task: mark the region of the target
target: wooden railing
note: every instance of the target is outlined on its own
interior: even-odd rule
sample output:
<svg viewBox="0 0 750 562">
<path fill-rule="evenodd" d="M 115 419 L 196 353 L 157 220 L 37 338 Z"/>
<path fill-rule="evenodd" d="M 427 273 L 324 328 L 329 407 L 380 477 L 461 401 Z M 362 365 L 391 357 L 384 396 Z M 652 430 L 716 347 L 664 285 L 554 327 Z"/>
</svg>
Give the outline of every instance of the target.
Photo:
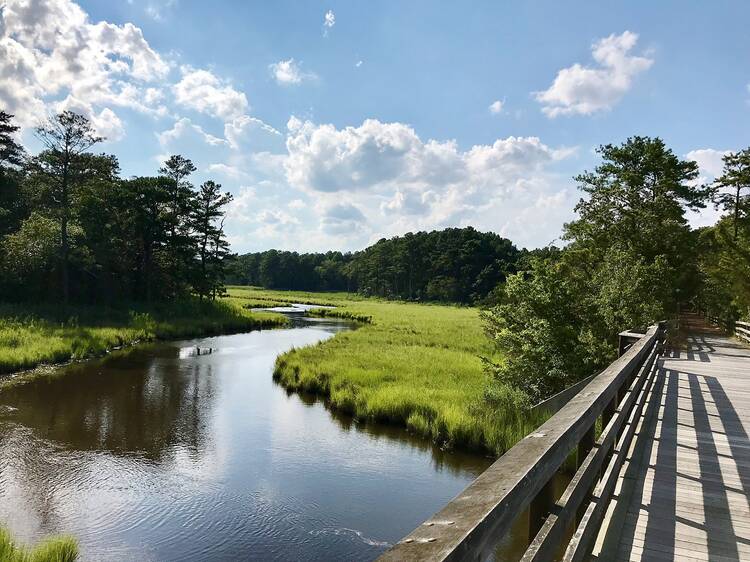
<svg viewBox="0 0 750 562">
<path fill-rule="evenodd" d="M 657 371 L 656 361 L 665 333 L 665 323 L 653 326 L 625 351 L 623 355 L 597 376 L 546 422 L 503 455 L 450 503 L 381 556 L 380 561 L 483 560 L 492 557 L 498 542 L 506 536 L 517 518 L 529 508 L 530 543 L 523 557 L 524 561 L 548 561 L 564 550 L 563 560 L 580 561 L 589 555 Z M 551 481 L 573 450 L 577 450 L 578 468 L 566 489 L 555 502 Z M 595 439 L 596 423 L 600 417 L 602 430 L 599 437 Z M 568 541 L 570 526 L 575 524 L 575 531 Z"/>
<path fill-rule="evenodd" d="M 736 321 L 734 324 L 734 332 L 737 337 L 749 343 L 750 343 L 750 323 L 741 321 Z"/>
</svg>

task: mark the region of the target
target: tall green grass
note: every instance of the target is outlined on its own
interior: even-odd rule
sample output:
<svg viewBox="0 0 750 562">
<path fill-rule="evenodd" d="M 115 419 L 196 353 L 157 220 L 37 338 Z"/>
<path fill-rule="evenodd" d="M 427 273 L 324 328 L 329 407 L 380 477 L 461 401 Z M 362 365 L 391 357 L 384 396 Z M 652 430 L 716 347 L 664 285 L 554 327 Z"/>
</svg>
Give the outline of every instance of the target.
<svg viewBox="0 0 750 562">
<path fill-rule="evenodd" d="M 0 527 L 0 561 L 5 562 L 72 562 L 76 560 L 79 554 L 77 541 L 73 538 L 68 536 L 51 537 L 43 541 L 33 548 L 29 548 L 17 544 L 7 529 Z"/>
<path fill-rule="evenodd" d="M 279 325 L 284 322 L 284 318 L 275 314 L 250 312 L 230 300 L 213 302 L 190 299 L 178 302 L 146 306 L 140 304 L 126 304 L 116 307 L 32 305 L 18 305 L 0 304 L 0 373 L 8 373 L 35 367 L 41 364 L 59 363 L 101 355 L 112 349 L 145 341 L 227 333 Z"/>
<path fill-rule="evenodd" d="M 318 309 L 317 314 L 368 321 L 356 331 L 341 333 L 318 345 L 291 350 L 277 359 L 274 377 L 286 388 L 317 393 L 326 397 L 332 407 L 358 417 L 397 424 L 448 447 L 452 446 L 501 454 L 540 424 L 542 418 L 529 416 L 526 396 L 509 388 L 494 387 L 492 395 L 486 394 L 488 380 L 483 370 L 481 356 L 492 356 L 493 350 L 484 334 L 476 308 L 402 303 L 356 297 L 342 293 L 314 293 L 271 291 L 235 287 L 230 289 L 230 296 L 288 302 L 334 305 L 336 310 Z"/>
</svg>

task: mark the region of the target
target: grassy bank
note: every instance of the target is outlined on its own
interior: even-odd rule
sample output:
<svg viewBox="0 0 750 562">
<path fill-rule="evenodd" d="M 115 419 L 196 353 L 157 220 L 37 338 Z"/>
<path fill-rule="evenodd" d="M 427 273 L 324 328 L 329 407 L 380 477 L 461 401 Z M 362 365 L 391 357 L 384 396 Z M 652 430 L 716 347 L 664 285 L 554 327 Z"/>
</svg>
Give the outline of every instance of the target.
<svg viewBox="0 0 750 562">
<path fill-rule="evenodd" d="M 78 545 L 74 538 L 65 536 L 57 537 L 51 537 L 43 541 L 33 548 L 29 548 L 16 544 L 8 530 L 0 527 L 0 561 L 7 562 L 74 562 L 78 557 Z"/>
<path fill-rule="evenodd" d="M 402 303 L 357 297 L 343 293 L 312 293 L 273 291 L 234 287 L 229 290 L 232 298 L 281 303 L 302 302 L 337 306 L 334 310 L 319 309 L 315 314 L 362 320 L 366 323 L 356 331 L 342 333 L 317 345 L 293 350 L 280 356 L 276 363 L 275 377 L 285 388 L 314 392 L 327 397 L 331 406 L 363 419 L 370 419 L 402 425 L 414 432 L 446 445 L 487 451 L 499 455 L 537 426 L 540 420 L 530 419 L 525 413 L 527 405 L 522 395 L 507 389 L 496 392 L 491 401 L 485 399 L 486 378 L 482 368 L 481 356 L 490 356 L 493 352 L 483 332 L 476 308 Z"/>
<path fill-rule="evenodd" d="M 147 307 L 143 305 L 124 305 L 116 307 L 70 306 L 0 305 L 0 374 L 33 368 L 41 364 L 58 363 L 101 355 L 112 349 L 144 341 L 222 334 L 278 325 L 284 322 L 284 318 L 276 314 L 250 312 L 231 299 L 214 302 L 200 302 L 196 299 Z"/>
</svg>

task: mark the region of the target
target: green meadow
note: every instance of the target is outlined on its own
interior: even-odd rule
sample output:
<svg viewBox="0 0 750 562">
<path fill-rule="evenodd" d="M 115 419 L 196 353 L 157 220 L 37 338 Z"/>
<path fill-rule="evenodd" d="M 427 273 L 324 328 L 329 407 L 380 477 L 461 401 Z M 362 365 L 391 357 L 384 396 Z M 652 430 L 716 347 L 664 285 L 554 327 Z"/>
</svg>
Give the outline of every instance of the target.
<svg viewBox="0 0 750 562">
<path fill-rule="evenodd" d="M 99 356 L 113 349 L 147 341 L 237 332 L 256 328 L 278 326 L 286 321 L 278 314 L 251 312 L 232 299 L 214 302 L 189 299 L 169 304 L 149 306 L 125 304 L 116 308 L 95 306 L 13 305 L 0 305 L 0 373 L 9 373 L 32 368 L 44 364 L 53 364 Z"/>
<path fill-rule="evenodd" d="M 244 287 L 230 287 L 229 294 L 233 300 L 244 301 L 254 307 L 281 305 L 295 302 L 335 306 L 335 309 L 316 309 L 311 314 L 351 319 L 361 323 L 357 330 L 341 333 L 317 345 L 291 350 L 277 359 L 274 376 L 285 388 L 316 393 L 326 398 L 331 407 L 361 419 L 397 424 L 448 447 L 454 446 L 500 455 L 541 422 L 526 414 L 528 405 L 524 395 L 510 389 L 495 390 L 491 397 L 484 396 L 488 381 L 483 370 L 482 357 L 495 357 L 483 330 L 476 308 L 442 305 L 405 303 L 366 298 L 344 293 L 316 293 L 266 290 Z"/>
</svg>

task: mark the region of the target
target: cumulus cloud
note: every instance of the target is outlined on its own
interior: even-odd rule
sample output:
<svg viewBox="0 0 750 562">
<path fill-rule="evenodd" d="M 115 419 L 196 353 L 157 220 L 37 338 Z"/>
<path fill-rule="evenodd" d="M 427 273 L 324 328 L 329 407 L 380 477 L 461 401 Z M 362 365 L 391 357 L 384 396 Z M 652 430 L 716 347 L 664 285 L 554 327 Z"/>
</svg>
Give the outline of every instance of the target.
<svg viewBox="0 0 750 562">
<path fill-rule="evenodd" d="M 148 44 L 139 28 L 130 23 L 118 25 L 102 21 L 94 24 L 82 9 L 70 0 L 47 0 L 41 1 L 5 0 L 0 11 L 0 103 L 24 125 L 34 124 L 45 116 L 49 101 L 69 97 L 68 105 L 80 105 L 93 108 L 87 117 L 99 119 L 102 128 L 110 127 L 110 132 L 117 134 L 118 120 L 110 106 L 123 106 L 147 112 L 162 112 L 161 108 L 143 101 L 144 83 L 165 78 L 170 67 Z"/>
<path fill-rule="evenodd" d="M 414 230 L 469 225 L 518 235 L 522 244 L 546 243 L 559 234 L 562 223 L 569 219 L 575 195 L 567 186 L 558 187 L 560 180 L 553 170 L 558 162 L 574 155 L 570 148 L 551 148 L 535 137 L 510 137 L 463 150 L 454 141 L 422 140 L 411 126 L 400 123 L 385 123 L 372 119 L 364 121 L 360 126 L 340 128 L 325 124 L 321 125 L 291 117 L 287 125 L 286 154 L 282 160 L 288 185 L 316 201 L 315 210 L 322 235 L 346 234 L 347 246 L 353 239 L 372 238 Z M 520 223 L 515 218 L 532 208 L 536 209 Z M 564 200 L 566 205 L 558 207 L 546 202 Z"/>
<path fill-rule="evenodd" d="M 703 183 L 711 181 L 722 173 L 723 167 L 723 157 L 732 151 L 726 150 L 722 151 L 709 148 L 692 150 L 686 154 L 686 159 L 695 161 L 698 164 L 701 178 L 698 179 Z"/>
<path fill-rule="evenodd" d="M 183 66 L 181 69 L 182 79 L 172 87 L 176 102 L 184 107 L 228 121 L 241 117 L 249 108 L 249 104 L 245 94 L 237 90 L 208 70 L 202 69 L 195 69 L 189 66 Z"/>
<path fill-rule="evenodd" d="M 122 121 L 110 108 L 106 107 L 97 112 L 92 105 L 69 95 L 67 98 L 55 106 L 55 111 L 60 112 L 66 110 L 70 110 L 87 117 L 97 134 L 109 142 L 115 142 L 122 139 L 125 135 L 125 131 Z"/>
<path fill-rule="evenodd" d="M 654 60 L 646 56 L 637 56 L 630 53 L 637 43 L 638 35 L 627 30 L 620 35 L 611 35 L 592 44 L 592 55 L 598 66 L 593 67 L 576 64 L 559 71 L 553 83 L 547 90 L 535 93 L 536 100 L 542 104 L 542 110 L 549 118 L 561 115 L 580 114 L 587 115 L 610 109 L 618 102 L 631 87 L 634 78 L 651 67 Z"/>
<path fill-rule="evenodd" d="M 306 73 L 302 71 L 301 66 L 294 58 L 290 58 L 269 65 L 269 69 L 276 82 L 283 85 L 292 85 L 301 83 L 303 80 L 315 78 L 314 73 Z"/>
<path fill-rule="evenodd" d="M 495 115 L 500 114 L 503 110 L 504 103 L 501 100 L 497 100 L 490 104 L 489 109 L 490 113 L 495 114 Z"/>
<path fill-rule="evenodd" d="M 474 188 L 491 185 L 497 187 L 509 176 L 534 171 L 540 164 L 558 159 L 559 153 L 545 145 L 536 137 L 510 137 L 498 140 L 491 145 L 479 145 L 462 152 L 453 141 L 422 141 L 412 128 L 402 123 L 385 123 L 372 119 L 366 120 L 361 126 L 338 129 L 331 125 L 317 125 L 309 121 L 303 122 L 293 116 L 288 124 L 286 171 L 289 182 L 296 186 L 313 191 L 326 192 L 351 191 L 395 187 L 419 187 L 432 186 L 444 189 L 452 185 L 471 184 Z"/>
<path fill-rule="evenodd" d="M 364 214 L 354 205 L 350 203 L 336 203 L 323 207 L 321 215 L 321 228 L 325 233 L 335 235 L 348 235 L 361 229 L 367 221 Z"/>
</svg>

